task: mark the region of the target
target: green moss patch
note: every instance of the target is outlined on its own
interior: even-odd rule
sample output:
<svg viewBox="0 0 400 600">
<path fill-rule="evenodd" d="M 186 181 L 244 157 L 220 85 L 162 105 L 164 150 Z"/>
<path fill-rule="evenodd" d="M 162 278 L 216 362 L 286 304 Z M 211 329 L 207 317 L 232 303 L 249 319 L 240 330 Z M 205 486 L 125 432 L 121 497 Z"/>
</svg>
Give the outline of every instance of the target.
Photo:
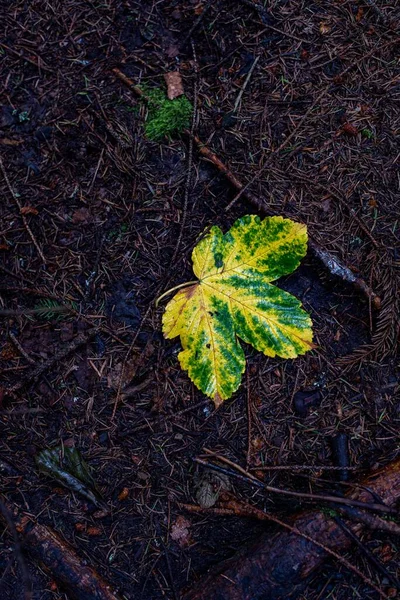
<svg viewBox="0 0 400 600">
<path fill-rule="evenodd" d="M 180 133 L 189 126 L 193 111 L 193 107 L 189 100 L 184 96 L 171 100 L 168 99 L 164 91 L 158 88 L 142 88 L 148 105 L 148 113 L 145 125 L 145 133 L 147 138 L 154 141 L 158 141 L 165 137 L 168 137 L 176 133 Z"/>
</svg>

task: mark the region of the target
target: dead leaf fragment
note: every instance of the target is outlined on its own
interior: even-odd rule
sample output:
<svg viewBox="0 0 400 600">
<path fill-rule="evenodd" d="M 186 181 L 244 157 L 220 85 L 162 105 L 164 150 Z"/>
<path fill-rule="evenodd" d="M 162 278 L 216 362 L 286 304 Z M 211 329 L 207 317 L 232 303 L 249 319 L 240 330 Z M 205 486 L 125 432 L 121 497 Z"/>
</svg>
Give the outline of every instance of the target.
<svg viewBox="0 0 400 600">
<path fill-rule="evenodd" d="M 125 487 L 121 490 L 121 491 L 118 496 L 118 500 L 121 501 L 125 500 L 129 495 L 129 488 Z"/>
<path fill-rule="evenodd" d="M 23 143 L 23 140 L 18 139 L 2 138 L 0 140 L 0 144 L 8 146 L 17 146 Z"/>
<path fill-rule="evenodd" d="M 343 132 L 347 134 L 347 135 L 356 136 L 358 133 L 358 129 L 352 124 L 347 122 L 346 124 L 345 122 L 342 128 Z"/>
<path fill-rule="evenodd" d="M 179 54 L 179 49 L 177 45 L 172 44 L 167 48 L 166 53 L 166 55 L 170 58 L 176 58 Z"/>
<path fill-rule="evenodd" d="M 123 362 L 115 364 L 110 371 L 107 376 L 107 381 L 108 387 L 118 391 L 120 386 L 122 390 L 130 383 L 134 376 L 136 372 L 137 366 L 136 361 L 131 361 L 124 364 Z"/>
<path fill-rule="evenodd" d="M 182 79 L 180 73 L 177 71 L 173 71 L 168 73 L 164 74 L 164 78 L 167 86 L 167 95 L 170 100 L 172 100 L 184 94 Z"/>
<path fill-rule="evenodd" d="M 86 531 L 87 535 L 92 537 L 99 536 L 102 534 L 102 530 L 101 529 L 97 527 L 91 526 L 92 527 L 88 527 Z"/>
<path fill-rule="evenodd" d="M 188 519 L 181 515 L 179 515 L 176 520 L 172 525 L 171 530 L 171 536 L 172 540 L 176 542 L 179 546 L 183 547 L 187 547 L 192 543 L 191 536 L 189 529 L 191 527 L 191 523 Z"/>
<path fill-rule="evenodd" d="M 20 212 L 23 215 L 27 215 L 31 214 L 36 216 L 37 214 L 38 216 L 38 210 L 33 207 L 29 206 L 23 206 L 25 207 L 21 207 Z"/>
<path fill-rule="evenodd" d="M 321 22 L 319 28 L 320 33 L 323 35 L 324 35 L 328 34 L 331 30 L 331 28 L 329 24 L 325 22 Z"/>
<path fill-rule="evenodd" d="M 226 475 L 222 473 L 214 473 L 210 472 L 205 474 L 198 483 L 196 487 L 196 498 L 199 505 L 203 508 L 209 508 L 215 505 L 218 500 L 221 493 L 230 490 L 230 482 Z"/>
</svg>

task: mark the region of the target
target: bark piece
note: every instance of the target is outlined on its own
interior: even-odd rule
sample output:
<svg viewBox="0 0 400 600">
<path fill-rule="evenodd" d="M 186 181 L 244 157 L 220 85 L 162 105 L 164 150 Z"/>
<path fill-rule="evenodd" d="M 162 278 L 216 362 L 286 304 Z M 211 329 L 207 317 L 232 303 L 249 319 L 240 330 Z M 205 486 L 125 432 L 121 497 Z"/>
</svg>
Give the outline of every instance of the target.
<svg viewBox="0 0 400 600">
<path fill-rule="evenodd" d="M 232 558 L 216 566 L 200 583 L 197 587 L 183 596 L 183 600 L 280 600 L 297 598 L 304 589 L 309 579 L 329 556 L 325 551 L 308 540 L 287 530 L 272 534 L 268 531 L 252 546 L 242 549 Z M 351 541 L 335 521 L 322 512 L 309 510 L 298 515 L 289 523 L 300 532 L 316 540 L 331 549 L 341 554 L 351 546 Z M 361 486 L 352 490 L 347 497 L 365 502 L 373 500 L 371 492 L 379 496 L 385 504 L 393 508 L 400 499 L 400 460 L 397 460 L 366 479 Z M 358 534 L 364 530 L 364 524 L 357 523 L 351 526 L 351 530 Z"/>
<path fill-rule="evenodd" d="M 114 592 L 109 584 L 97 574 L 94 568 L 88 565 L 86 560 L 78 556 L 75 550 L 55 532 L 48 527 L 32 520 L 28 515 L 23 514 L 16 520 L 16 527 L 23 539 L 24 547 L 30 556 L 40 563 L 62 589 L 66 591 L 69 600 L 120 600 L 119 596 Z"/>
</svg>

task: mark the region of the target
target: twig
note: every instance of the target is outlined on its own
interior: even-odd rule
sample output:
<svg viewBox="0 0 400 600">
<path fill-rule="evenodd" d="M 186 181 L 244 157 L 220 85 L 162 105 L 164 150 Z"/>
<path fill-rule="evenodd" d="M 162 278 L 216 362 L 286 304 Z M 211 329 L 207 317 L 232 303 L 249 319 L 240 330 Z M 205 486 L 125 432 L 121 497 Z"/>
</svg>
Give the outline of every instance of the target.
<svg viewBox="0 0 400 600">
<path fill-rule="evenodd" d="M 250 68 L 246 78 L 241 88 L 237 97 L 232 112 L 231 110 L 231 114 L 234 114 L 237 110 L 241 101 L 244 92 L 249 82 L 253 72 L 260 58 L 259 54 L 254 60 Z"/>
<path fill-rule="evenodd" d="M 119 596 L 113 590 L 110 584 L 101 578 L 92 566 L 87 564 L 87 560 L 79 556 L 73 547 L 66 542 L 53 530 L 49 527 L 41 524 L 34 520 L 31 515 L 25 512 L 15 515 L 14 526 L 23 538 L 25 547 L 30 556 L 49 571 L 52 577 L 61 587 L 66 589 L 70 600 L 120 600 Z"/>
<path fill-rule="evenodd" d="M 192 36 L 194 32 L 199 26 L 206 15 L 211 6 L 213 2 L 213 0 L 208 0 L 207 4 L 204 7 L 202 11 L 193 24 L 183 41 L 179 46 L 179 50 L 183 51 L 187 43 Z"/>
<path fill-rule="evenodd" d="M 265 465 L 263 466 L 253 467 L 249 470 L 254 471 L 286 471 L 317 470 L 337 471 L 342 470 L 350 470 L 354 471 L 358 470 L 358 467 L 354 466 L 343 467 L 326 465 L 328 466 L 320 465 Z"/>
<path fill-rule="evenodd" d="M 99 329 L 95 328 L 85 333 L 78 334 L 70 343 L 63 347 L 51 357 L 47 360 L 44 361 L 36 367 L 31 370 L 19 381 L 13 385 L 5 389 L 5 393 L 12 393 L 20 390 L 30 382 L 35 383 L 43 373 L 80 346 L 95 336 Z"/>
<path fill-rule="evenodd" d="M 315 255 L 324 265 L 332 275 L 338 277 L 344 281 L 352 284 L 364 294 L 372 303 L 375 309 L 379 310 L 381 306 L 381 299 L 367 284 L 364 279 L 355 276 L 353 272 L 336 257 L 321 247 L 311 239 L 309 241 L 309 245 Z"/>
<path fill-rule="evenodd" d="M 197 457 L 192 460 L 198 464 L 215 471 L 224 473 L 226 475 L 234 477 L 247 483 L 263 489 L 268 492 L 280 494 L 301 499 L 306 499 L 314 501 L 320 501 L 357 507 L 383 513 L 394 514 L 396 511 L 383 504 L 373 503 L 367 503 L 343 497 L 321 494 L 314 494 L 303 492 L 297 492 L 267 485 L 228 459 L 219 455 L 214 455 L 214 457 L 232 466 L 232 469 L 225 468 Z"/>
<path fill-rule="evenodd" d="M 191 126 L 188 144 L 188 150 L 187 169 L 184 192 L 184 197 L 183 210 L 180 229 L 174 252 L 171 260 L 171 264 L 174 264 L 180 248 L 181 243 L 186 222 L 189 196 L 191 189 L 193 158 L 193 137 L 197 119 L 198 89 L 198 72 L 197 59 L 194 44 L 192 40 L 192 46 L 195 68 L 195 76 L 193 110 Z"/>
<path fill-rule="evenodd" d="M 13 343 L 24 358 L 31 364 L 35 364 L 35 362 L 27 353 L 21 345 L 20 343 L 14 334 L 10 331 L 9 336 Z"/>
<path fill-rule="evenodd" d="M 400 585 L 398 580 L 392 575 L 389 572 L 384 566 L 373 554 L 361 541 L 355 533 L 338 517 L 332 517 L 337 524 L 345 533 L 358 547 L 361 553 L 365 555 L 368 560 L 377 568 L 379 572 L 391 582 L 396 588 L 400 589 Z"/>
<path fill-rule="evenodd" d="M 312 543 L 334 558 L 351 571 L 356 574 L 366 583 L 379 593 L 382 598 L 388 599 L 389 597 L 368 577 L 346 559 L 333 550 L 321 543 L 317 540 L 273 515 L 265 512 L 241 501 L 235 500 L 222 501 L 222 506 L 217 508 L 204 508 L 186 504 L 180 504 L 179 506 L 191 512 L 205 512 L 213 514 L 238 516 L 249 518 L 255 518 L 264 521 L 270 521 L 275 523 L 286 529 L 292 533 Z"/>
<path fill-rule="evenodd" d="M 247 403 L 246 401 L 247 415 L 247 433 L 248 437 L 247 442 L 246 467 L 249 468 L 251 461 L 252 439 L 252 410 L 250 390 L 250 382 L 249 369 L 246 372 L 246 397 Z"/>
<path fill-rule="evenodd" d="M 26 215 L 22 211 L 22 207 L 18 197 L 12 187 L 10 182 L 1 156 L 0 157 L 0 167 L 5 181 L 9 191 L 14 201 L 17 206 L 25 228 L 33 243 L 43 263 L 46 264 L 46 260 L 44 255 L 27 221 Z"/>
<path fill-rule="evenodd" d="M 392 535 L 400 536 L 400 525 L 396 522 L 384 519 L 376 515 L 370 514 L 351 507 L 339 507 L 337 510 L 346 517 L 356 522 L 361 522 L 370 529 L 376 531 L 384 531 Z"/>
<path fill-rule="evenodd" d="M 22 579 L 24 587 L 24 592 L 25 600 L 32 600 L 32 595 L 30 577 L 24 558 L 21 547 L 21 545 L 16 527 L 12 518 L 10 511 L 0 499 L 0 512 L 4 522 L 5 522 L 9 529 L 13 539 L 14 545 L 14 553 L 20 567 Z"/>
</svg>

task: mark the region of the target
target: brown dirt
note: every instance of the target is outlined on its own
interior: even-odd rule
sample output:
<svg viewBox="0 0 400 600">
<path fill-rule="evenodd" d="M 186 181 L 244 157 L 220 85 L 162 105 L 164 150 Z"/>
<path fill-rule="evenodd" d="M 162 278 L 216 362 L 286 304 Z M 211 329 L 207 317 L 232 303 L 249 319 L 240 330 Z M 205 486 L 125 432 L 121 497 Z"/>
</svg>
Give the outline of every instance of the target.
<svg viewBox="0 0 400 600">
<path fill-rule="evenodd" d="M 394 352 L 398 334 L 399 201 L 397 171 L 399 158 L 398 73 L 395 39 L 400 17 L 393 2 L 266 2 L 258 11 L 247 1 L 98 2 L 71 0 L 54 2 L 9 0 L 0 41 L 0 155 L 15 198 L 1 173 L 0 309 L 14 309 L 16 314 L 1 317 L 0 350 L 3 388 L 14 385 L 82 333 L 100 325 L 99 333 L 13 395 L 5 395 L 0 408 L 0 458 L 12 463 L 23 477 L 0 476 L 7 497 L 61 533 L 128 599 L 176 599 L 211 566 L 257 535 L 266 525 L 241 519 L 182 514 L 176 502 L 196 502 L 196 486 L 204 473 L 192 461 L 207 446 L 243 465 L 334 465 L 330 440 L 338 431 L 348 434 L 352 466 L 366 471 L 397 456 L 400 414 L 398 361 Z M 300 297 L 315 323 L 316 350 L 294 361 L 268 359 L 246 346 L 247 374 L 239 391 L 216 412 L 177 365 L 178 342 L 164 341 L 154 298 L 167 288 L 192 279 L 190 253 L 198 235 L 212 223 L 227 229 L 237 217 L 253 211 L 242 198 L 225 212 L 235 193 L 216 169 L 193 152 L 191 187 L 185 211 L 185 180 L 188 168 L 188 143 L 183 137 L 157 144 L 144 138 L 145 105 L 113 76 L 115 66 L 137 82 L 163 85 L 165 72 L 180 69 L 187 96 L 193 101 L 196 79 L 198 84 L 198 134 L 245 183 L 257 176 L 250 189 L 272 210 L 306 223 L 315 240 L 362 276 L 383 299 L 383 311 L 378 315 L 352 287 L 338 282 L 308 255 L 298 270 L 278 284 Z M 62 442 L 74 443 L 88 462 L 111 513 L 98 519 L 94 507 L 37 472 L 33 458 L 38 451 Z M 332 562 L 309 584 L 306 600 L 376 598 L 376 592 Z M 291 470 L 268 474 L 267 482 L 301 491 L 338 490 L 334 477 L 318 471 L 316 479 Z M 24 597 L 8 534 L 0 541 L 0 583 L 4 600 Z M 300 506 L 232 482 L 235 494 L 285 518 Z M 78 313 L 44 319 L 26 312 L 45 300 L 73 303 Z M 304 418 L 295 415 L 293 395 L 304 387 L 321 389 L 321 400 Z M 42 571 L 30 563 L 35 599 L 65 598 Z M 381 559 L 388 544 L 392 550 L 385 564 L 393 575 L 400 568 L 395 540 L 381 534 L 367 545 Z M 116 379 L 127 356 L 126 385 L 137 387 L 117 403 Z M 386 583 L 359 554 L 352 559 L 384 587 Z M 189 522 L 183 542 L 170 536 L 175 525 Z M 235 103 L 256 57 L 257 62 L 235 112 Z M 178 48 L 201 15 L 192 36 L 197 66 L 190 41 Z M 294 129 L 296 134 L 281 151 L 277 150 Z M 30 207 L 23 221 L 18 207 Z M 358 351 L 368 345 L 366 358 Z M 346 364 L 337 360 L 352 355 Z"/>
</svg>

